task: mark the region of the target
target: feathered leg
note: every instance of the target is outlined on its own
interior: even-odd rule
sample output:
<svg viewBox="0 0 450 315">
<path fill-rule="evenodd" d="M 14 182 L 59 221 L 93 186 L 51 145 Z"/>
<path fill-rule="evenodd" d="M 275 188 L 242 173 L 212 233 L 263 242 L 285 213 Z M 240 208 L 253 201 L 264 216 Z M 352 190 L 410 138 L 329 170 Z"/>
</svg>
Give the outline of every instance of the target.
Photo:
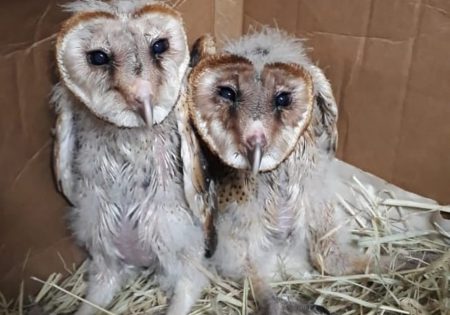
<svg viewBox="0 0 450 315">
<path fill-rule="evenodd" d="M 199 271 L 194 268 L 189 270 L 187 275 L 180 278 L 177 282 L 174 289 L 174 293 L 170 302 L 169 308 L 166 315 L 181 315 L 188 314 L 195 303 L 200 296 L 202 290 L 208 282 L 206 277 Z"/>
<path fill-rule="evenodd" d="M 108 264 L 105 264 L 103 257 L 94 257 L 89 265 L 88 284 L 87 292 L 85 298 L 88 301 L 96 305 L 104 308 L 111 302 L 114 296 L 120 289 L 125 279 L 125 267 L 121 270 L 116 266 L 112 266 Z M 98 311 L 95 307 L 83 302 L 80 307 L 76 312 L 75 315 L 89 315 L 94 314 Z"/>
</svg>

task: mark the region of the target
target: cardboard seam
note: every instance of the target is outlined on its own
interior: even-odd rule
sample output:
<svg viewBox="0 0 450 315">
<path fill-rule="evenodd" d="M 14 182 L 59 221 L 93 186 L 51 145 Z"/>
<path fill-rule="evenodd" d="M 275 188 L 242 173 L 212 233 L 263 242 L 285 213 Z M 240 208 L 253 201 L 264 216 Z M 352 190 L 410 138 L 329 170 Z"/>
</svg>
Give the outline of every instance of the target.
<svg viewBox="0 0 450 315">
<path fill-rule="evenodd" d="M 307 34 L 312 34 L 325 35 L 334 36 L 347 37 L 359 39 L 364 39 L 380 41 L 384 41 L 393 44 L 397 44 L 406 42 L 412 39 L 413 38 L 409 38 L 400 40 L 396 40 L 382 37 L 358 35 L 346 34 L 329 32 L 319 31 L 314 31 Z"/>
<path fill-rule="evenodd" d="M 27 105 L 25 104 L 24 103 L 25 99 L 24 101 L 23 95 L 20 90 L 21 83 L 19 82 L 23 82 L 21 75 L 21 68 L 20 70 L 21 63 L 17 61 L 19 60 L 14 60 L 15 77 L 16 81 L 16 85 L 15 85 L 17 93 L 16 92 L 17 98 L 17 106 L 20 124 L 20 128 L 23 132 L 24 138 L 28 138 L 29 136 L 28 129 L 27 127 L 25 113 Z"/>
</svg>

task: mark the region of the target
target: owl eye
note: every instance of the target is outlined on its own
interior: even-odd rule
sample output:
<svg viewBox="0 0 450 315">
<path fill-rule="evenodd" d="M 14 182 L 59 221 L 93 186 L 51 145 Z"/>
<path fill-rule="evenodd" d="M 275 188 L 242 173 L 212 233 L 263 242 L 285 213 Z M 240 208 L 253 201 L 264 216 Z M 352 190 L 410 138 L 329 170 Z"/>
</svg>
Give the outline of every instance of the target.
<svg viewBox="0 0 450 315">
<path fill-rule="evenodd" d="M 165 38 L 161 39 L 160 39 L 153 43 L 151 47 L 151 51 L 153 55 L 159 55 L 163 53 L 168 50 L 169 46 L 169 41 Z"/>
<path fill-rule="evenodd" d="M 221 97 L 230 101 L 234 103 L 236 102 L 236 97 L 237 95 L 234 89 L 230 87 L 224 86 L 219 86 L 218 89 L 217 94 Z"/>
<path fill-rule="evenodd" d="M 274 98 L 274 103 L 275 107 L 280 108 L 286 107 L 290 105 L 292 101 L 291 93 L 287 92 L 279 92 Z"/>
<path fill-rule="evenodd" d="M 99 50 L 96 50 L 88 52 L 87 57 L 88 55 L 88 60 L 92 65 L 99 66 L 108 64 L 110 62 L 110 58 L 108 56 L 104 51 Z"/>
</svg>

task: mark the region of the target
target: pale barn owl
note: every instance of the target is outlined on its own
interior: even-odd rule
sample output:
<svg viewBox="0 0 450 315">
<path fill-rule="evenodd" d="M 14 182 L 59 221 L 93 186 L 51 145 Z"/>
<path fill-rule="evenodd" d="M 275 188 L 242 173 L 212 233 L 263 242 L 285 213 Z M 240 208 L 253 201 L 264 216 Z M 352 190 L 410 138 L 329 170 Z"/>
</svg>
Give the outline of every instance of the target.
<svg viewBox="0 0 450 315">
<path fill-rule="evenodd" d="M 315 270 L 334 275 L 362 273 L 366 270 L 388 269 L 391 258 L 385 257 L 376 262 L 350 242 L 351 229 L 347 228 L 345 213 L 338 203 L 336 192 L 350 198 L 349 188 L 343 180 L 344 174 L 352 171 L 334 157 L 337 143 L 337 107 L 330 85 L 323 72 L 307 57 L 301 40 L 278 30 L 267 28 L 262 31 L 252 33 L 230 43 L 220 53 L 210 49 L 212 38 L 206 36 L 198 40 L 194 59 L 198 62 L 190 74 L 188 101 L 192 123 L 198 134 L 208 160 L 211 179 L 215 185 L 219 211 L 215 220 L 218 242 L 212 261 L 220 274 L 237 279 L 248 276 L 253 283 L 260 306 L 260 312 L 264 314 L 296 313 L 293 306 L 275 298 L 267 280 L 284 276 L 305 277 Z"/>
<path fill-rule="evenodd" d="M 187 314 L 208 281 L 195 265 L 202 263 L 204 255 L 203 224 L 208 216 L 201 212 L 205 204 L 197 193 L 205 184 L 198 169 L 202 166 L 195 156 L 195 140 L 192 144 L 186 122 L 184 83 L 189 60 L 189 54 L 182 18 L 173 8 L 156 1 L 105 1 L 88 0 L 75 2 L 66 6 L 74 15 L 64 23 L 57 37 L 56 56 L 61 82 L 55 87 L 53 97 L 57 112 L 54 167 L 58 185 L 71 204 L 71 226 L 76 238 L 91 254 L 86 300 L 104 308 L 126 280 L 142 267 L 155 269 L 162 287 L 173 293 L 167 313 L 174 315 Z M 85 302 L 75 314 L 92 314 L 96 310 Z"/>
</svg>

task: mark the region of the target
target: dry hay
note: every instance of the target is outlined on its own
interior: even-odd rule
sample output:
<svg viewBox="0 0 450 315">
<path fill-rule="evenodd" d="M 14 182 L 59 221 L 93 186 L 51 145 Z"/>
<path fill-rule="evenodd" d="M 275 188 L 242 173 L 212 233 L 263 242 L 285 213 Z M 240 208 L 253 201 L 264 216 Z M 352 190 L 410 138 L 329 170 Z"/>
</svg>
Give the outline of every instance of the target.
<svg viewBox="0 0 450 315">
<path fill-rule="evenodd" d="M 438 211 L 450 212 L 449 207 L 441 207 L 434 204 L 426 204 L 397 199 L 388 192 L 383 192 L 383 198 L 374 195 L 355 179 L 355 186 L 364 201 L 372 219 L 371 225 L 358 230 L 359 244 L 380 253 L 386 253 L 393 257 L 407 253 L 413 253 L 414 258 L 420 263 L 418 269 L 382 274 L 373 274 L 353 275 L 336 277 L 316 275 L 308 279 L 298 280 L 292 279 L 271 284 L 275 290 L 284 297 L 300 299 L 326 306 L 333 314 L 412 314 L 419 315 L 450 314 L 450 249 L 443 239 L 450 239 L 450 235 L 438 227 L 432 231 L 409 232 L 401 233 L 391 231 L 388 218 L 382 216 L 389 210 L 400 207 L 433 212 Z M 23 293 L 13 302 L 9 302 L 0 294 L 0 314 L 8 315 L 25 314 L 44 314 L 61 314 L 70 313 L 75 310 L 86 287 L 84 276 L 86 269 L 86 262 L 78 268 L 66 268 L 71 275 L 63 279 L 62 274 L 51 274 L 46 281 L 34 279 L 43 283 L 39 293 L 35 297 L 24 298 Z M 250 314 L 255 308 L 251 284 L 247 280 L 240 284 L 220 279 L 209 271 L 204 270 L 213 282 L 206 290 L 202 298 L 197 302 L 191 314 Z M 150 274 L 142 274 L 139 278 L 128 284 L 109 307 L 108 311 L 99 309 L 99 314 L 150 314 L 166 309 L 167 303 L 164 293 L 155 285 Z M 418 253 L 437 254 L 441 257 L 429 265 L 420 261 Z M 355 211 L 347 204 L 349 212 Z"/>
</svg>

